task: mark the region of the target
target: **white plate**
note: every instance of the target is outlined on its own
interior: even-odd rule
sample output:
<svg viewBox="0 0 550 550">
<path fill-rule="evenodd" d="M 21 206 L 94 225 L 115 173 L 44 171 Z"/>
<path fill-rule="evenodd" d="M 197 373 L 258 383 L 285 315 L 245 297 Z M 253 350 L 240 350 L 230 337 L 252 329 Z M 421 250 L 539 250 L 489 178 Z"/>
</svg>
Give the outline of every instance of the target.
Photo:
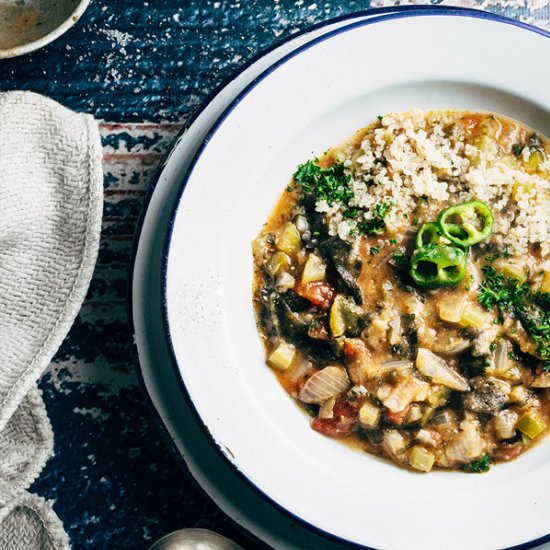
<svg viewBox="0 0 550 550">
<path fill-rule="evenodd" d="M 308 419 L 300 413 L 265 366 L 251 307 L 252 260 L 249 246 L 297 164 L 343 140 L 380 113 L 411 108 L 469 108 L 499 111 L 549 134 L 549 76 L 538 64 L 525 62 L 525 52 L 536 52 L 539 59 L 550 58 L 548 35 L 486 15 L 435 10 L 428 15 L 399 14 L 351 26 L 309 44 L 274 67 L 244 92 L 220 120 L 196 159 L 174 219 L 166 269 L 166 314 L 173 349 L 183 381 L 204 424 L 232 464 L 265 495 L 300 519 L 343 540 L 383 548 L 441 548 L 489 548 L 513 546 L 546 536 L 550 502 L 547 496 L 549 440 L 510 464 L 501 465 L 482 476 L 437 471 L 423 477 L 349 449 L 310 430 Z"/>
</svg>

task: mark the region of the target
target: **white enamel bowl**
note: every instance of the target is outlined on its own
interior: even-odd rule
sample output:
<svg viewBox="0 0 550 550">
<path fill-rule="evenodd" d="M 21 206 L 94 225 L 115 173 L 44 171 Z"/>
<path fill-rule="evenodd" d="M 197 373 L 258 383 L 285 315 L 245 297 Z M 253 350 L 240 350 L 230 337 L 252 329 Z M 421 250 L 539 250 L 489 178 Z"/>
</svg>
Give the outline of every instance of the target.
<svg viewBox="0 0 550 550">
<path fill-rule="evenodd" d="M 89 5 L 90 0 L 0 0 L 0 59 L 18 56 L 34 51 L 48 44 L 59 37 L 76 23 Z"/>
<path fill-rule="evenodd" d="M 167 328 L 180 376 L 202 423 L 235 468 L 268 499 L 309 525 L 349 542 L 376 548 L 503 548 L 540 540 L 550 532 L 549 517 L 550 439 L 512 463 L 499 465 L 483 476 L 441 471 L 419 476 L 312 432 L 308 420 L 286 395 L 266 366 L 256 330 L 251 302 L 252 266 L 251 243 L 298 163 L 321 153 L 330 145 L 337 144 L 382 113 L 417 108 L 468 108 L 498 112 L 518 119 L 548 135 L 550 131 L 550 76 L 537 64 L 524 62 L 524 52 L 537 52 L 539 59 L 550 59 L 549 35 L 484 14 L 435 9 L 430 15 L 403 13 L 355 24 L 314 41 L 276 65 L 248 87 L 219 120 L 197 153 L 175 213 L 167 250 L 164 293 Z"/>
</svg>

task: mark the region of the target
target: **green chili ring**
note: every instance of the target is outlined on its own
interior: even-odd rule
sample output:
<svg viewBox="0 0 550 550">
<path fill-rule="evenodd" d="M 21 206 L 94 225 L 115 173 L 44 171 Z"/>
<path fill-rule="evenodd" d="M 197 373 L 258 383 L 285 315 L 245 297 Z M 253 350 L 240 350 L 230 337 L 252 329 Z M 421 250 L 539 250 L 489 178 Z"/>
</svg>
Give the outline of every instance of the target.
<svg viewBox="0 0 550 550">
<path fill-rule="evenodd" d="M 443 245 L 447 243 L 441 241 L 444 236 L 440 229 L 438 223 L 433 222 L 424 223 L 418 232 L 415 241 L 415 248 L 420 248 L 432 244 L 439 244 Z M 454 236 L 458 238 L 463 238 L 469 236 L 458 224 L 447 224 L 449 232 Z"/>
<path fill-rule="evenodd" d="M 411 261 L 410 274 L 416 284 L 424 288 L 434 288 L 450 286 L 454 286 L 461 282 L 465 275 L 468 253 L 465 249 L 450 246 L 428 245 L 415 250 L 412 256 Z"/>
<path fill-rule="evenodd" d="M 467 247 L 477 244 L 487 238 L 491 234 L 493 223 L 493 216 L 491 211 L 487 205 L 480 201 L 470 201 L 470 202 L 454 205 L 443 210 L 439 215 L 437 222 L 440 230 L 445 237 L 454 244 L 458 246 Z M 447 220 L 452 216 L 459 219 L 461 223 L 448 223 Z M 481 229 L 476 228 L 473 222 L 476 218 L 481 224 Z"/>
</svg>

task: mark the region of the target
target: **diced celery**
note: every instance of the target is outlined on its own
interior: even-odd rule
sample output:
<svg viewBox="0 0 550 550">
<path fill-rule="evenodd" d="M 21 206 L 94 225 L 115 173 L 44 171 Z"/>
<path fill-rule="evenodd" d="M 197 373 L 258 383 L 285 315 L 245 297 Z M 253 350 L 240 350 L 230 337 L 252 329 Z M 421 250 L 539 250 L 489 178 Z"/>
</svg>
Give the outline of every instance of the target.
<svg viewBox="0 0 550 550">
<path fill-rule="evenodd" d="M 409 465 L 415 469 L 421 471 L 425 472 L 429 472 L 432 468 L 435 461 L 435 456 L 431 453 L 422 447 L 418 445 L 411 447 L 408 453 L 408 457 Z"/>
<path fill-rule="evenodd" d="M 509 395 L 510 402 L 515 403 L 522 404 L 526 402 L 529 396 L 528 390 L 522 385 L 518 385 L 513 387 Z"/>
<path fill-rule="evenodd" d="M 283 252 L 276 252 L 270 259 L 267 264 L 266 267 L 269 273 L 274 276 L 279 274 L 279 273 L 287 268 L 290 264 L 290 258 Z"/>
<path fill-rule="evenodd" d="M 517 429 L 525 435 L 532 439 L 536 437 L 544 430 L 546 426 L 544 422 L 540 417 L 535 411 L 528 411 L 521 416 L 516 425 L 516 429 Z"/>
<path fill-rule="evenodd" d="M 437 390 L 428 397 L 428 401 L 431 406 L 435 408 L 440 407 L 446 404 L 451 392 L 449 388 L 444 387 Z"/>
<path fill-rule="evenodd" d="M 501 124 L 495 117 L 491 115 L 480 122 L 477 128 L 482 131 L 486 135 L 494 138 L 501 128 Z"/>
<path fill-rule="evenodd" d="M 301 245 L 301 238 L 299 233 L 297 229 L 293 223 L 287 222 L 283 227 L 281 232 L 278 237 L 276 243 L 277 248 L 281 251 L 291 255 L 295 253 L 299 249 Z"/>
<path fill-rule="evenodd" d="M 334 302 L 331 307 L 329 322 L 331 331 L 334 338 L 340 337 L 344 335 L 346 328 L 344 317 L 342 311 L 342 309 L 339 305 L 339 300 L 340 296 L 337 296 Z"/>
<path fill-rule="evenodd" d="M 520 284 L 526 281 L 527 277 L 524 271 L 519 267 L 513 264 L 508 263 L 504 263 L 500 265 L 500 270 L 507 276 L 517 280 Z"/>
<path fill-rule="evenodd" d="M 284 341 L 282 341 L 277 347 L 270 355 L 268 359 L 268 363 L 274 368 L 278 370 L 286 370 L 291 364 L 294 358 L 296 350 L 294 346 Z"/>
<path fill-rule="evenodd" d="M 374 429 L 378 426 L 380 419 L 381 413 L 380 408 L 371 402 L 367 400 L 361 407 L 359 411 L 359 421 L 362 426 L 369 429 Z"/>
<path fill-rule="evenodd" d="M 498 148 L 497 144 L 494 139 L 486 135 L 479 135 L 473 140 L 473 144 L 477 149 L 477 151 L 468 153 L 471 162 L 474 167 L 478 167 L 482 158 L 486 158 L 490 159 L 494 157 L 498 152 Z"/>
<path fill-rule="evenodd" d="M 474 140 L 474 144 L 480 151 L 486 155 L 493 156 L 498 152 L 498 146 L 495 140 L 491 137 L 487 135 L 479 135 Z"/>
<path fill-rule="evenodd" d="M 341 336 L 339 337 L 335 337 L 332 343 L 332 348 L 334 352 L 337 356 L 341 356 L 343 352 L 345 341 L 346 340 L 345 336 Z"/>
<path fill-rule="evenodd" d="M 429 406 L 424 408 L 422 417 L 420 422 L 421 426 L 424 426 L 430 421 L 434 414 L 436 408 L 430 407 Z"/>
<path fill-rule="evenodd" d="M 544 155 L 538 150 L 534 150 L 531 154 L 525 166 L 527 171 L 532 173 L 536 171 L 541 163 L 545 161 Z"/>
<path fill-rule="evenodd" d="M 545 270 L 543 274 L 543 276 L 540 290 L 543 292 L 548 293 L 550 294 L 550 270 Z"/>
<path fill-rule="evenodd" d="M 410 408 L 404 421 L 405 425 L 416 423 L 422 419 L 423 413 L 422 408 L 417 404 L 413 404 Z"/>
<path fill-rule="evenodd" d="M 361 307 L 357 306 L 353 301 L 348 299 L 341 295 L 337 295 L 331 307 L 329 322 L 330 327 L 333 337 L 337 338 L 342 336 L 346 333 L 353 336 L 357 335 L 360 331 L 362 327 L 361 323 L 364 313 Z"/>
<path fill-rule="evenodd" d="M 464 297 L 458 298 L 454 297 L 442 300 L 439 304 L 439 317 L 443 320 L 449 322 L 458 323 L 460 320 L 462 312 L 464 308 Z"/>
<path fill-rule="evenodd" d="M 489 321 L 489 316 L 486 312 L 475 306 L 471 304 L 467 304 L 464 308 L 460 317 L 459 324 L 465 327 L 471 327 L 479 329 L 485 326 Z"/>
<path fill-rule="evenodd" d="M 311 253 L 308 258 L 305 264 L 302 274 L 302 283 L 306 284 L 307 283 L 322 281 L 325 277 L 326 271 L 326 266 L 323 262 L 320 257 L 315 254 Z"/>
</svg>

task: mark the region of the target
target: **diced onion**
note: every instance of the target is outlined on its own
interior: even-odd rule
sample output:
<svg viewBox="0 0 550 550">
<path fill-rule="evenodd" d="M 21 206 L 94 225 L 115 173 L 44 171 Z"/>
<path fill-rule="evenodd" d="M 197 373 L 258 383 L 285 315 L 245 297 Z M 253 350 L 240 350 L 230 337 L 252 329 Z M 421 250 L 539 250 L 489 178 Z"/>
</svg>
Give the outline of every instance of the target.
<svg viewBox="0 0 550 550">
<path fill-rule="evenodd" d="M 439 304 L 439 315 L 441 319 L 448 322 L 457 323 L 460 321 L 461 315 L 464 308 L 465 300 L 464 296 L 457 298 L 453 296 L 452 298 L 448 298 L 440 301 Z"/>
<path fill-rule="evenodd" d="M 328 366 L 312 375 L 305 384 L 299 394 L 299 400 L 305 403 L 320 403 L 343 392 L 349 388 L 350 382 L 346 371 L 343 367 Z"/>
<path fill-rule="evenodd" d="M 302 283 L 306 284 L 313 282 L 321 281 L 325 278 L 326 270 L 326 266 L 323 262 L 320 257 L 312 253 L 311 253 L 308 258 L 304 267 L 302 275 Z"/>
<path fill-rule="evenodd" d="M 507 439 L 514 437 L 516 431 L 515 426 L 518 419 L 518 414 L 510 409 L 506 409 L 499 412 L 496 416 L 494 421 L 495 429 L 496 434 L 498 438 L 502 440 Z"/>
<path fill-rule="evenodd" d="M 295 366 L 291 367 L 287 375 L 289 380 L 293 382 L 297 382 L 301 379 L 307 374 L 312 371 L 313 367 L 312 363 L 305 359 L 296 362 Z"/>
<path fill-rule="evenodd" d="M 457 355 L 461 353 L 470 347 L 470 341 L 461 339 L 456 340 L 450 347 L 439 352 L 445 355 Z"/>
<path fill-rule="evenodd" d="M 399 462 L 403 462 L 404 458 L 401 453 L 406 447 L 406 443 L 402 435 L 396 430 L 384 430 L 383 444 L 384 450 L 394 459 Z"/>
<path fill-rule="evenodd" d="M 467 391 L 469 388 L 468 382 L 459 374 L 448 366 L 444 360 L 425 348 L 419 348 L 417 353 L 416 366 L 419 371 L 425 376 L 429 378 L 437 384 L 441 384 L 452 389 L 460 391 Z"/>
<path fill-rule="evenodd" d="M 496 373 L 504 373 L 509 369 L 510 365 L 508 354 L 509 352 L 509 343 L 505 340 L 501 340 L 496 346 L 494 353 L 494 367 Z"/>
<path fill-rule="evenodd" d="M 483 449 L 483 442 L 479 433 L 473 424 L 467 421 L 463 421 L 460 426 L 462 431 L 454 437 L 448 445 L 446 449 L 447 458 L 452 462 L 459 463 L 468 463 L 482 455 Z"/>
<path fill-rule="evenodd" d="M 281 274 L 277 280 L 276 284 L 276 288 L 279 292 L 283 292 L 294 287 L 295 283 L 294 277 L 285 271 Z"/>
<path fill-rule="evenodd" d="M 372 374 L 378 377 L 382 377 L 390 374 L 394 372 L 403 372 L 412 369 L 412 362 L 405 360 L 394 360 L 385 362 L 375 367 Z"/>
<path fill-rule="evenodd" d="M 535 378 L 531 385 L 531 387 L 538 388 L 550 388 L 550 372 L 546 371 L 539 375 Z"/>
<path fill-rule="evenodd" d="M 309 229 L 309 225 L 306 217 L 302 215 L 298 215 L 295 220 L 295 223 L 296 227 L 300 233 L 303 233 Z"/>
<path fill-rule="evenodd" d="M 392 412 L 396 413 L 405 410 L 413 401 L 422 401 L 426 399 L 430 386 L 426 383 L 412 377 L 408 377 L 400 381 L 392 390 L 388 397 L 383 400 L 383 404 Z"/>
<path fill-rule="evenodd" d="M 331 397 L 323 402 L 320 407 L 318 415 L 318 418 L 323 419 L 332 419 L 334 416 L 333 408 L 336 401 L 334 397 Z"/>
</svg>

